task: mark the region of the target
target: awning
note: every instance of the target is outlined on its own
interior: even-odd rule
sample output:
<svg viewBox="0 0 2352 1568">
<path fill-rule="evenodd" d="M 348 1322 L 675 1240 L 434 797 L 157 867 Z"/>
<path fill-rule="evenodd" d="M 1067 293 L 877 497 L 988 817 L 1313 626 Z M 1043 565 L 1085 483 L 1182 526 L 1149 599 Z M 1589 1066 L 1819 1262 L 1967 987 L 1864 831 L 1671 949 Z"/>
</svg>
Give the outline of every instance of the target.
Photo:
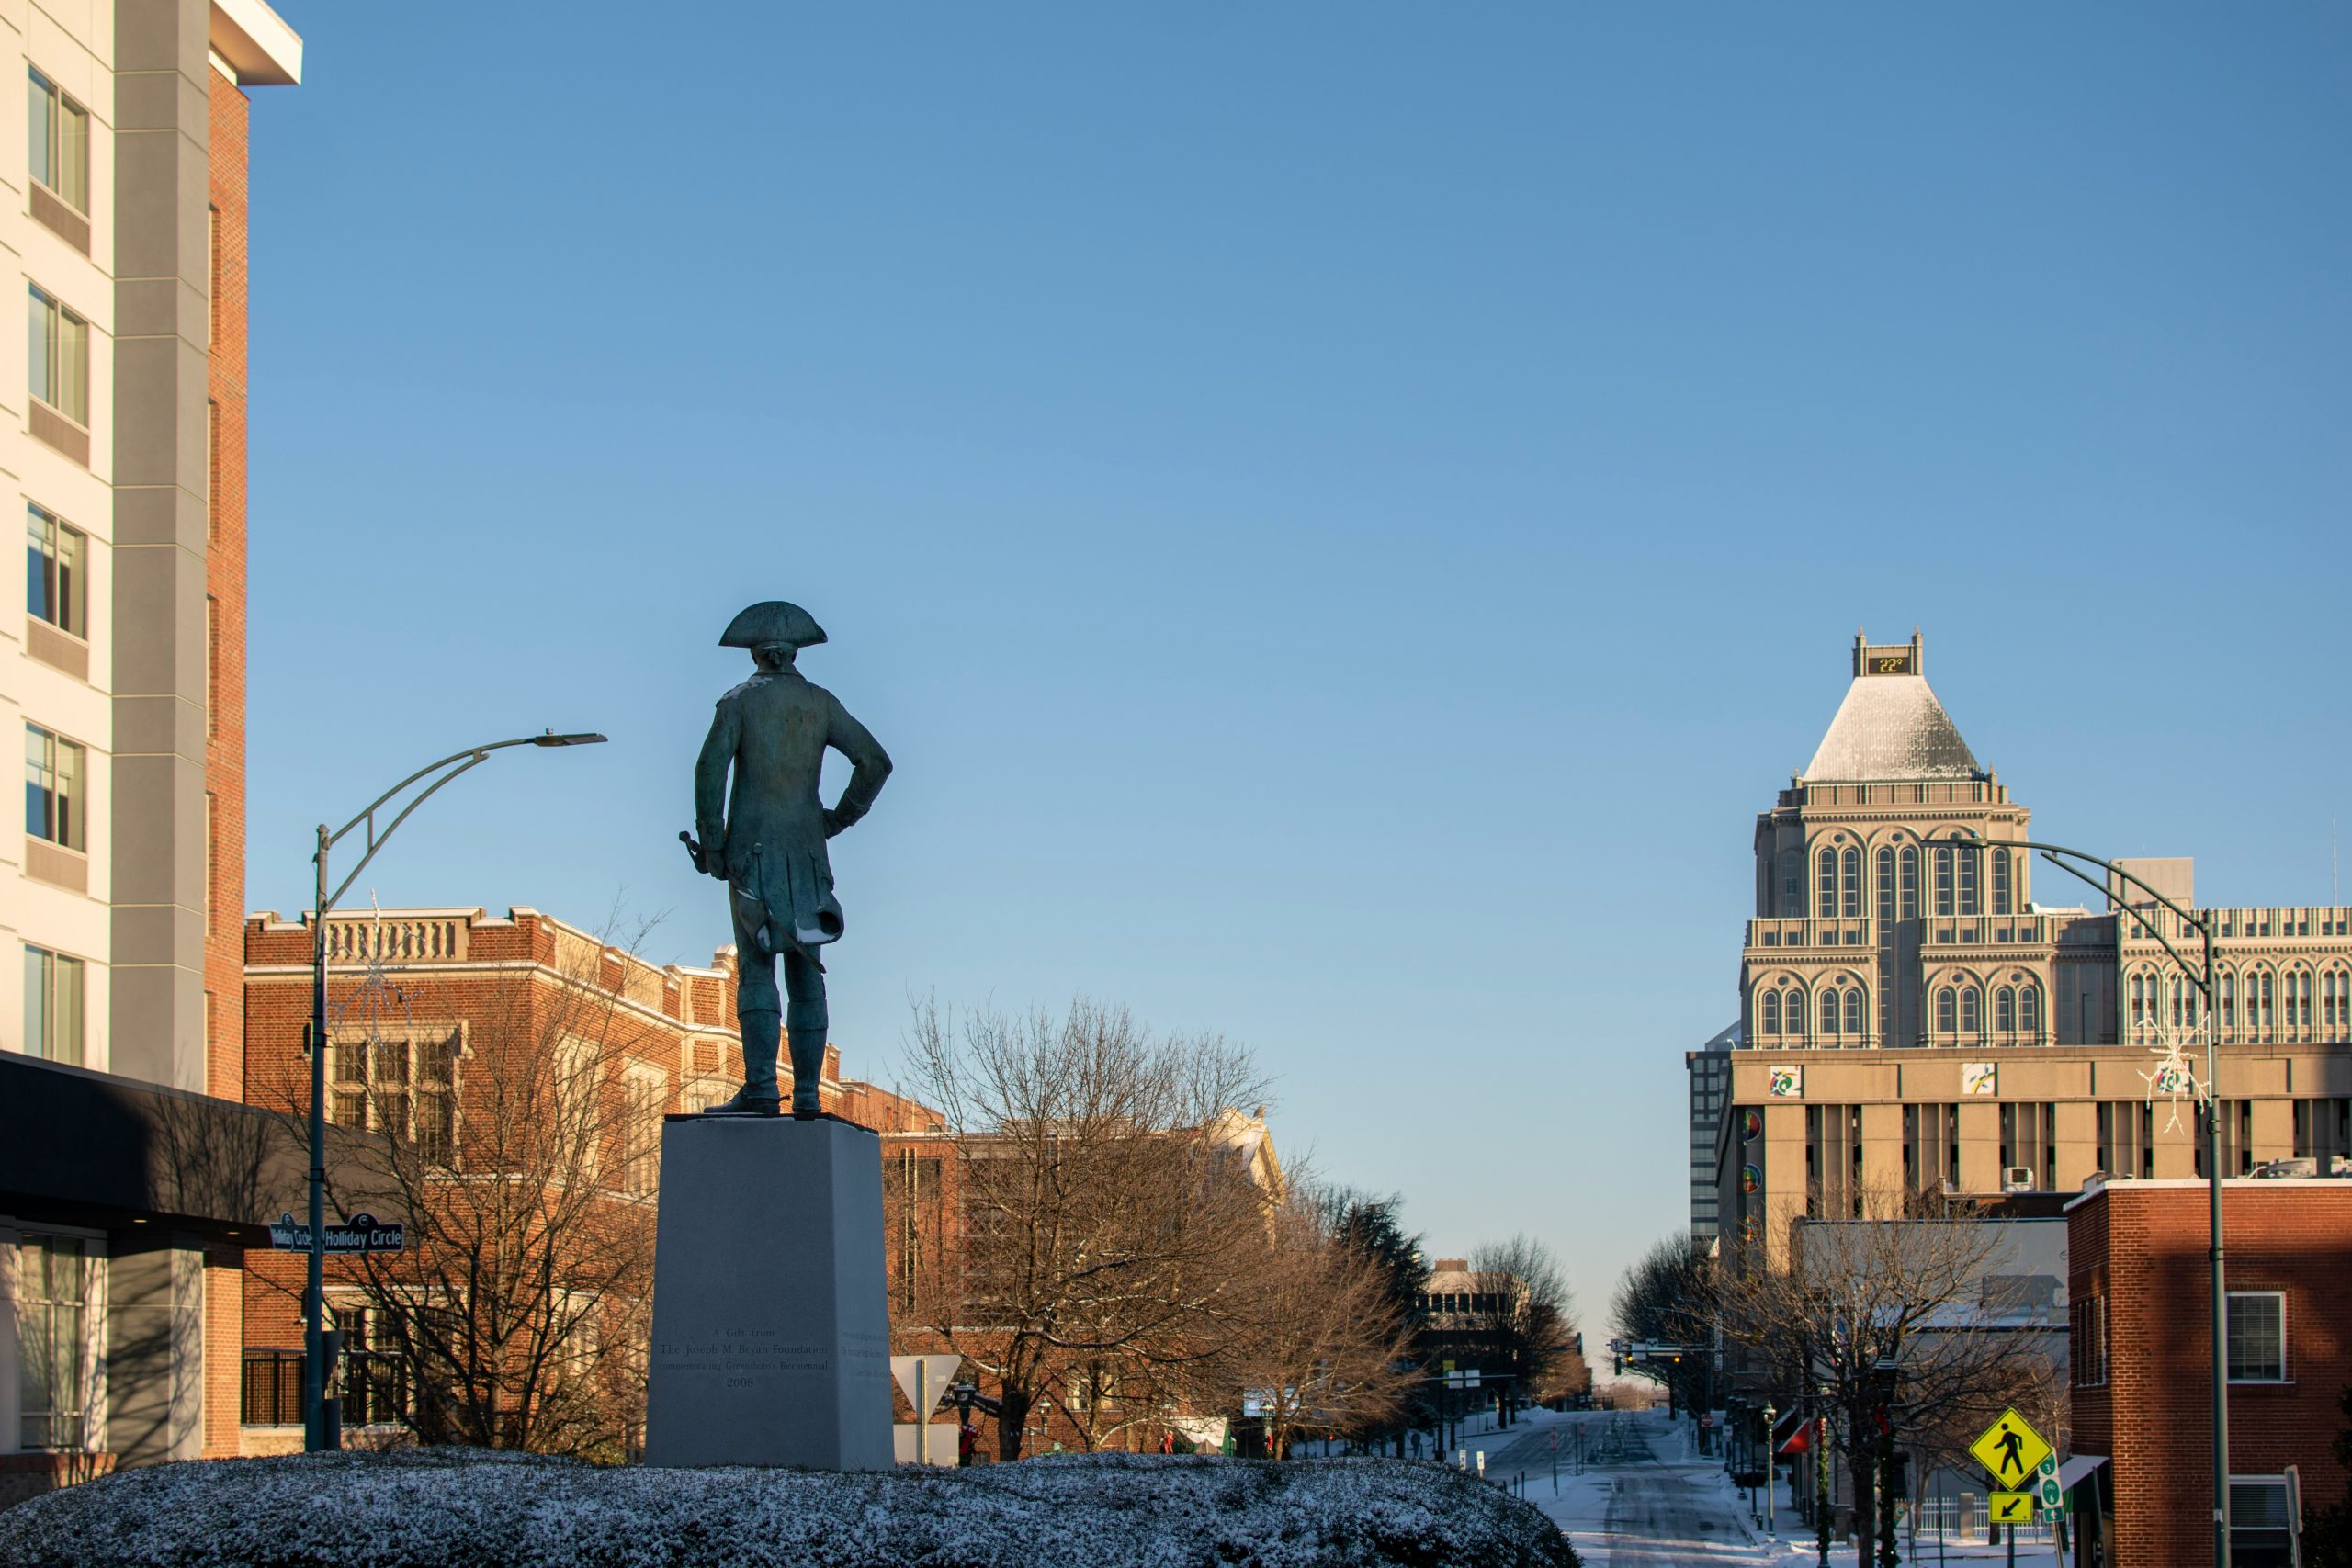
<svg viewBox="0 0 2352 1568">
<path fill-rule="evenodd" d="M 2109 1462 L 2107 1456 L 2077 1454 L 2066 1461 L 2060 1466 L 2057 1478 L 2062 1492 L 2070 1491 L 2089 1476 L 2098 1468 Z"/>
<path fill-rule="evenodd" d="M 1781 1415 L 1775 1421 L 1771 1439 L 1773 1453 L 1781 1456 L 1791 1456 L 1810 1451 L 1814 1417 L 1801 1409 L 1792 1409 Z"/>
</svg>

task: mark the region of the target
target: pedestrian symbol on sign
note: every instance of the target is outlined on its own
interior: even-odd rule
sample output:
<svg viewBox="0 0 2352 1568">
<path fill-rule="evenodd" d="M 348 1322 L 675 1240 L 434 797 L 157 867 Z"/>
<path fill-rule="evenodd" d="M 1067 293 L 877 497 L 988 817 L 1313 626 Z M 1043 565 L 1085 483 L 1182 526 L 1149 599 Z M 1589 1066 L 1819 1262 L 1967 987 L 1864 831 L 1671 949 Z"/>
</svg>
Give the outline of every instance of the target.
<svg viewBox="0 0 2352 1568">
<path fill-rule="evenodd" d="M 2025 1490 L 2045 1461 L 2052 1457 L 2053 1450 L 2014 1408 L 2009 1408 L 1971 1445 L 1969 1452 L 1990 1472 L 2003 1490 Z"/>
</svg>

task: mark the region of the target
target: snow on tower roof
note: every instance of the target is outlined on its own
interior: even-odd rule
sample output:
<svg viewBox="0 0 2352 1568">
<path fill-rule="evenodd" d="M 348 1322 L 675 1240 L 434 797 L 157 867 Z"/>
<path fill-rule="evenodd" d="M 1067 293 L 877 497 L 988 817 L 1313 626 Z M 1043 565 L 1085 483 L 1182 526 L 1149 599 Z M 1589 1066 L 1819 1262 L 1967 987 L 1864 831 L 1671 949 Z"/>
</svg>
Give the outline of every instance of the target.
<svg viewBox="0 0 2352 1568">
<path fill-rule="evenodd" d="M 1863 675 L 1854 679 L 1820 745 L 1803 775 L 1807 782 L 1841 782 L 1971 779 L 1981 775 L 1975 760 L 1953 722 L 1921 675 Z"/>
</svg>

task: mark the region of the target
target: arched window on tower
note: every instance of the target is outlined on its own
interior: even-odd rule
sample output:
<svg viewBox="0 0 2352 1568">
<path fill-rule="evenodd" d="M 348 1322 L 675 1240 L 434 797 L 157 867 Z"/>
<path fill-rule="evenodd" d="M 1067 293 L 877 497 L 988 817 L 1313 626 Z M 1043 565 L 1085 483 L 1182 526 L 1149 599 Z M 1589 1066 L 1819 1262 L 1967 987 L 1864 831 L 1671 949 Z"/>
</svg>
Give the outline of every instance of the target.
<svg viewBox="0 0 2352 1568">
<path fill-rule="evenodd" d="M 1919 913 L 1919 874 L 1918 850 L 1914 846 L 1905 846 L 1901 852 L 1901 886 L 1900 918 L 1905 919 L 1917 919 Z"/>
<path fill-rule="evenodd" d="M 1937 1028 L 1939 1034 L 1950 1035 L 1957 1031 L 1955 991 L 1947 986 L 1938 991 L 1936 1000 Z"/>
<path fill-rule="evenodd" d="M 1960 994 L 1960 1032 L 1964 1038 L 1974 1039 L 1982 1036 L 1982 993 L 1978 987 L 1972 984 L 1962 987 Z"/>
<path fill-rule="evenodd" d="M 2236 980 L 2233 972 L 2225 972 L 2220 978 L 2220 1013 L 2219 1027 L 2227 1032 L 2234 1032 L 2237 1022 Z"/>
<path fill-rule="evenodd" d="M 2011 869 L 2009 857 L 2007 851 L 1992 851 L 1989 868 L 1991 883 L 1992 912 L 1996 915 L 2012 914 L 2011 895 Z"/>
<path fill-rule="evenodd" d="M 2017 1024 L 2014 990 L 2005 984 L 1995 992 L 1995 1029 L 1997 1034 L 2006 1036 L 2014 1032 Z"/>
<path fill-rule="evenodd" d="M 2312 1020 L 2311 975 L 2307 972 L 2299 972 L 2288 977 L 2293 992 L 2290 1002 L 2293 1010 L 2292 1022 L 2295 1028 L 2305 1029 L 2311 1026 Z"/>
<path fill-rule="evenodd" d="M 1980 849 L 1971 847 L 1958 852 L 1959 897 L 1959 915 L 1973 916 L 1980 914 L 1979 893 L 1980 868 L 1984 856 Z"/>
<path fill-rule="evenodd" d="M 2258 1006 L 2258 1027 L 2262 1040 L 2269 1040 L 2275 1028 L 2273 974 L 2265 969 L 2257 976 L 2258 993 L 2249 996 L 2249 1006 Z"/>
<path fill-rule="evenodd" d="M 2173 976 L 2169 983 L 2172 1026 L 2176 1029 L 2185 1028 L 2184 1009 L 2184 982 L 2180 976 Z"/>
<path fill-rule="evenodd" d="M 1838 909 L 1837 877 L 1837 856 L 1835 851 L 1825 847 L 1817 854 L 1817 875 L 1815 917 L 1820 919 L 1835 919 Z"/>
<path fill-rule="evenodd" d="M 1954 911 L 1953 852 L 1947 847 L 1937 849 L 1934 853 L 1934 915 L 1940 917 L 1951 917 Z"/>
<path fill-rule="evenodd" d="M 1847 919 L 1859 918 L 1861 914 L 1862 896 L 1861 856 L 1859 848 L 1849 846 L 1841 853 L 1842 879 L 1841 915 Z"/>
<path fill-rule="evenodd" d="M 1823 988 L 1817 995 L 1819 1012 L 1819 1033 L 1826 1035 L 1835 1035 L 1838 1029 L 1838 994 L 1835 987 Z"/>
<path fill-rule="evenodd" d="M 1802 918 L 1804 914 L 1802 853 L 1795 850 L 1781 850 L 1779 854 L 1781 891 L 1779 914 L 1784 918 Z"/>
<path fill-rule="evenodd" d="M 1780 995 L 1777 989 L 1767 989 L 1761 994 L 1759 1032 L 1765 1035 L 1778 1035 L 1781 1032 Z"/>
<path fill-rule="evenodd" d="M 2147 1018 L 2146 981 L 2144 976 L 2135 973 L 2129 983 L 2131 1023 L 2135 1030 L 2145 1027 Z"/>
<path fill-rule="evenodd" d="M 2037 1040 L 2041 1031 L 2041 993 L 2038 984 L 2029 981 L 2019 991 L 2019 1029 L 2021 1032 Z"/>
<path fill-rule="evenodd" d="M 1843 1007 L 1845 1033 L 1859 1037 L 1864 1033 L 1864 993 L 1859 987 L 1846 990 Z"/>
<path fill-rule="evenodd" d="M 1881 942 L 1887 940 L 1885 928 L 1890 928 L 1895 920 L 1895 858 L 1892 848 L 1880 848 L 1875 856 L 1876 880 L 1875 916 L 1882 929 L 1878 935 Z"/>
</svg>

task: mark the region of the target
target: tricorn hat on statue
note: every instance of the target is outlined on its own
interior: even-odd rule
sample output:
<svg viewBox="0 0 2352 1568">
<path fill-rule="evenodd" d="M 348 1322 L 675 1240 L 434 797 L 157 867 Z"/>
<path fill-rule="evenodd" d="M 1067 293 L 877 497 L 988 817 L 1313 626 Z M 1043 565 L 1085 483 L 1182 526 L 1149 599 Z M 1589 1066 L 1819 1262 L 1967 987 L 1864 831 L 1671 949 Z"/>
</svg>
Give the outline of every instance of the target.
<svg viewBox="0 0 2352 1568">
<path fill-rule="evenodd" d="M 720 638 L 719 646 L 751 648 L 779 644 L 800 648 L 827 642 L 826 633 L 807 611 L 786 601 L 768 601 L 750 605 L 732 619 Z"/>
</svg>

